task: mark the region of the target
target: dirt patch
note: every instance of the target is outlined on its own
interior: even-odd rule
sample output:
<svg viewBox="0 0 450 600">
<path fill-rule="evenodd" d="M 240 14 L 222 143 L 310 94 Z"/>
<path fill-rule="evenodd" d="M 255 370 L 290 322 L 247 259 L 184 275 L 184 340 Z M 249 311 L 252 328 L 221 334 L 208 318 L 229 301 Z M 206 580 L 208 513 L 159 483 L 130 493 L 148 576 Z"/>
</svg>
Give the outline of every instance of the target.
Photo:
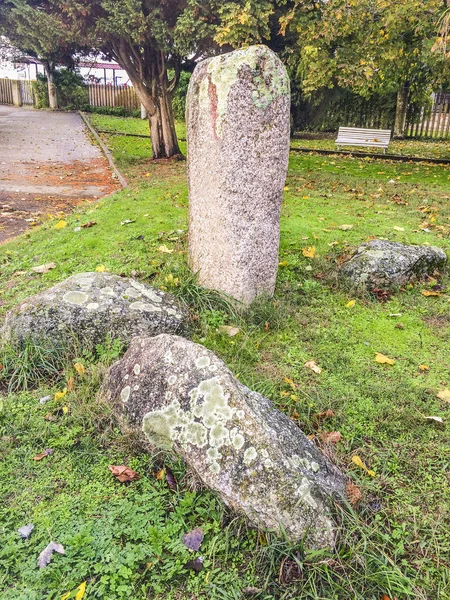
<svg viewBox="0 0 450 600">
<path fill-rule="evenodd" d="M 2 171 L 0 182 L 0 244 L 32 227 L 37 226 L 50 216 L 67 214 L 72 211 L 84 201 L 94 201 L 121 188 L 117 180 L 113 179 L 110 167 L 105 159 L 99 158 L 88 163 L 80 161 L 69 163 L 56 163 L 52 164 L 31 162 L 16 164 Z M 18 190 L 13 189 L 17 186 Z"/>
</svg>

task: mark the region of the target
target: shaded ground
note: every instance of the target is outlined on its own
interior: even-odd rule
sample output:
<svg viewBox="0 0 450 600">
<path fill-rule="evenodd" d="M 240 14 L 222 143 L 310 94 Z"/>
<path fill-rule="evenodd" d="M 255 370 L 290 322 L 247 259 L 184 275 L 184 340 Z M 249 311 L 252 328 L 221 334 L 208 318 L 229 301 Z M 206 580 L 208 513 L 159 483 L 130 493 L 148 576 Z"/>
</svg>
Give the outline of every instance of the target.
<svg viewBox="0 0 450 600">
<path fill-rule="evenodd" d="M 81 118 L 76 113 L 57 113 L 5 106 L 0 106 L 0 243 L 24 231 L 32 225 L 38 224 L 50 214 L 69 211 L 84 200 L 95 200 L 121 187 L 113 178 L 110 167 L 98 148 L 92 144 L 86 134 Z"/>
</svg>

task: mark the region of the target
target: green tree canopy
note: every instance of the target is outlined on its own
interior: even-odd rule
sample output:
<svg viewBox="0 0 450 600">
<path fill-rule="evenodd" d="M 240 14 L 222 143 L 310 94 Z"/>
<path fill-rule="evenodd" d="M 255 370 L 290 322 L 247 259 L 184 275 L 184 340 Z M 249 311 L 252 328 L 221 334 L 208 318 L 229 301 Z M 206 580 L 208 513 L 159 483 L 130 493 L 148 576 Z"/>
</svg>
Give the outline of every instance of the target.
<svg viewBox="0 0 450 600">
<path fill-rule="evenodd" d="M 299 0 L 281 19 L 282 32 L 288 28 L 296 32 L 298 52 L 291 57 L 291 63 L 295 63 L 296 74 L 306 95 L 324 88 L 337 86 L 349 89 L 367 98 L 374 93 L 397 92 L 397 109 L 395 133 L 400 136 L 404 130 L 407 103 L 409 99 L 424 99 L 445 80 L 448 63 L 439 52 L 435 52 L 435 43 L 439 20 L 446 6 L 446 0 L 342 0 Z"/>
<path fill-rule="evenodd" d="M 3 0 L 0 9 L 0 35 L 5 36 L 8 45 L 25 55 L 37 57 L 42 63 L 47 77 L 49 92 L 49 102 L 51 108 L 57 108 L 56 89 L 54 83 L 54 73 L 57 65 L 73 66 L 73 55 L 79 48 L 75 44 L 72 36 L 64 28 L 58 18 L 42 9 L 42 3 L 38 1 L 16 0 Z"/>
<path fill-rule="evenodd" d="M 154 158 L 169 157 L 180 153 L 175 132 L 171 101 L 182 68 L 198 59 L 220 51 L 221 47 L 228 48 L 260 41 L 270 35 L 269 20 L 274 10 L 275 0 L 237 0 L 229 2 L 218 0 L 85 0 L 48 0 L 47 9 L 60 18 L 63 24 L 78 41 L 101 51 L 107 56 L 115 60 L 126 70 L 141 101 L 149 115 L 152 145 Z M 175 75 L 169 78 L 169 70 Z"/>
</svg>

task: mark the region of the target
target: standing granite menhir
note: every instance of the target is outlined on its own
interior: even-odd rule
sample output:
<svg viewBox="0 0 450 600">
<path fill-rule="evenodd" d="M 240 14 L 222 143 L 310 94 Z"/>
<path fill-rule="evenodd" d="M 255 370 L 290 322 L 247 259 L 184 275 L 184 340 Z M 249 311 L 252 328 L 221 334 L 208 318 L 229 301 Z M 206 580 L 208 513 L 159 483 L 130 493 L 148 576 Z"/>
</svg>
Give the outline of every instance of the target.
<svg viewBox="0 0 450 600">
<path fill-rule="evenodd" d="M 286 70 L 279 58 L 267 46 L 257 45 L 206 60 L 198 64 L 191 79 L 187 101 L 188 174 L 190 213 L 189 238 L 189 259 L 192 270 L 199 274 L 199 281 L 203 286 L 224 292 L 248 305 L 259 295 L 273 295 L 278 264 L 280 210 L 288 163 L 290 127 L 290 83 Z"/>
</svg>

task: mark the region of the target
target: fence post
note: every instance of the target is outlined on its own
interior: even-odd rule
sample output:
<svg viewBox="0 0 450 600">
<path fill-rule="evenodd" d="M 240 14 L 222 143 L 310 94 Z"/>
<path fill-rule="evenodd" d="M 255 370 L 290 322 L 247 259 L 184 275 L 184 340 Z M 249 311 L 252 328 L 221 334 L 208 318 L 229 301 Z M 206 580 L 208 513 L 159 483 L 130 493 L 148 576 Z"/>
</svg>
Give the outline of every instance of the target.
<svg viewBox="0 0 450 600">
<path fill-rule="evenodd" d="M 20 85 L 20 81 L 18 80 L 12 80 L 12 88 L 13 102 L 14 106 L 18 106 L 18 107 L 22 106 L 22 98 Z"/>
</svg>

